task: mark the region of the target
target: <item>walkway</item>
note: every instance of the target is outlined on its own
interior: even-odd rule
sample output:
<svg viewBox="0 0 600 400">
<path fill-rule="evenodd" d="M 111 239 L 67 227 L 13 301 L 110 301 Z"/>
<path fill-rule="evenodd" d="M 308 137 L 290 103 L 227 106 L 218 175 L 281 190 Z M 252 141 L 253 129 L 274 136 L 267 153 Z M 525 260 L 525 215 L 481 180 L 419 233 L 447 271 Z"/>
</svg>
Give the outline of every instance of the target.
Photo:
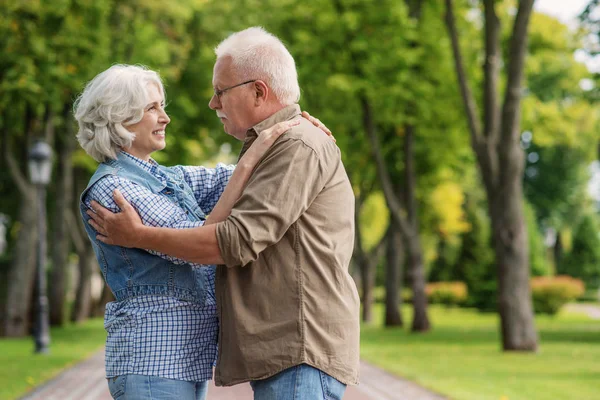
<svg viewBox="0 0 600 400">
<path fill-rule="evenodd" d="M 21 400 L 111 400 L 104 377 L 104 351 L 97 353 L 89 359 L 82 362 L 67 370 L 54 379 L 38 388 Z M 366 363 L 361 362 L 361 385 L 349 387 L 343 400 L 441 400 L 446 399 L 413 383 L 394 376 Z M 226 388 L 209 386 L 208 400 L 252 400 L 252 392 L 249 384 L 242 384 Z"/>
<path fill-rule="evenodd" d="M 566 310 L 573 312 L 583 313 L 589 316 L 591 319 L 598 320 L 600 319 L 600 308 L 597 304 L 575 303 L 571 303 L 566 305 Z"/>
</svg>

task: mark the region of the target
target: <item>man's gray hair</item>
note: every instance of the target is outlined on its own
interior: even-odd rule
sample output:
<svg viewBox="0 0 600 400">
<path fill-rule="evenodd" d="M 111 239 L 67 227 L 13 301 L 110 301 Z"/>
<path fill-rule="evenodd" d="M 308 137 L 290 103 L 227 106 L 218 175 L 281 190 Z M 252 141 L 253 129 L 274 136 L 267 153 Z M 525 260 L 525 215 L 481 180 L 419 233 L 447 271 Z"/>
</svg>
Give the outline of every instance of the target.
<svg viewBox="0 0 600 400">
<path fill-rule="evenodd" d="M 284 105 L 289 105 L 297 103 L 300 97 L 300 91 L 295 63 L 293 58 L 282 42 L 276 37 L 266 31 L 261 27 L 252 27 L 231 35 L 221 42 L 215 49 L 217 59 L 229 56 L 232 60 L 232 64 L 241 80 L 252 79 L 263 80 L 273 92 L 278 100 Z"/>
<path fill-rule="evenodd" d="M 145 66 L 123 65 L 115 65 L 99 74 L 89 82 L 74 104 L 74 114 L 79 126 L 77 138 L 82 148 L 99 163 L 110 159 L 116 159 L 119 149 L 130 147 L 136 135 L 125 127 L 140 122 L 144 114 L 144 109 L 149 101 L 147 86 L 151 82 L 157 85 L 160 91 L 164 96 L 164 88 L 159 75 Z"/>
</svg>

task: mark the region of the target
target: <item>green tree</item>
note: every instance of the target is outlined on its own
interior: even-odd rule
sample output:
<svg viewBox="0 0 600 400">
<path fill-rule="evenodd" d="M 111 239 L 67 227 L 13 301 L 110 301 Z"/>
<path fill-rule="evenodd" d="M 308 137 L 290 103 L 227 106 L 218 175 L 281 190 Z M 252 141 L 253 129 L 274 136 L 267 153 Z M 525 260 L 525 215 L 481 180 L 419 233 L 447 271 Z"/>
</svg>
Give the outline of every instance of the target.
<svg viewBox="0 0 600 400">
<path fill-rule="evenodd" d="M 499 308 L 503 346 L 504 350 L 536 351 L 537 341 L 529 281 L 529 260 L 523 204 L 522 176 L 524 165 L 524 158 L 520 143 L 520 96 L 527 45 L 527 31 L 534 0 L 519 0 L 511 33 L 506 68 L 506 84 L 503 104 L 499 100 L 500 75 L 502 64 L 500 20 L 497 13 L 497 2 L 493 0 L 483 0 L 484 38 L 485 42 L 483 94 L 483 121 L 479 117 L 475 99 L 465 72 L 454 15 L 454 5 L 452 0 L 446 0 L 446 23 L 453 49 L 457 75 L 468 121 L 472 147 L 477 159 L 487 196 L 498 275 Z"/>
<path fill-rule="evenodd" d="M 526 151 L 525 173 L 523 178 L 525 196 L 535 209 L 539 226 L 542 230 L 559 233 L 567 229 L 573 229 L 581 211 L 588 201 L 587 186 L 589 165 L 596 157 L 598 111 L 590 102 L 588 95 L 580 83 L 590 79 L 592 75 L 582 63 L 575 61 L 574 51 L 582 46 L 582 37 L 557 20 L 547 15 L 534 13 L 531 20 L 528 63 L 526 67 L 527 91 L 523 101 L 523 127 L 525 131 L 521 136 L 521 145 Z M 558 239 L 554 244 L 554 264 L 558 267 L 561 257 L 561 243 Z"/>
<path fill-rule="evenodd" d="M 527 227 L 529 254 L 529 263 L 531 270 L 531 274 L 534 276 L 542 276 L 551 275 L 553 272 L 548 261 L 544 239 L 538 225 L 534 208 L 528 203 L 525 206 L 525 216 Z"/>
<path fill-rule="evenodd" d="M 566 257 L 565 264 L 561 264 L 561 268 L 558 272 L 582 279 L 588 288 L 600 288 L 600 232 L 596 215 L 588 213 L 583 216 L 574 233 L 572 248 L 570 253 Z"/>
</svg>

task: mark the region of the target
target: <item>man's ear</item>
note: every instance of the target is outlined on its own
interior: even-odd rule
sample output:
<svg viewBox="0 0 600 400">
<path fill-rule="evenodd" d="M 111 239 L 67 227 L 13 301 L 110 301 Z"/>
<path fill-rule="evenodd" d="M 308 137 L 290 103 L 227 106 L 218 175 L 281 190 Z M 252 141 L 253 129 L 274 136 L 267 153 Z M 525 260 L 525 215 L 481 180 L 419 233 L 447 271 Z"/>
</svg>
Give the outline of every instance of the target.
<svg viewBox="0 0 600 400">
<path fill-rule="evenodd" d="M 255 98 L 255 105 L 260 105 L 264 103 L 269 99 L 270 95 L 270 90 L 266 84 L 261 80 L 257 80 L 254 84 L 255 84 L 255 92 L 254 90 Z"/>
</svg>

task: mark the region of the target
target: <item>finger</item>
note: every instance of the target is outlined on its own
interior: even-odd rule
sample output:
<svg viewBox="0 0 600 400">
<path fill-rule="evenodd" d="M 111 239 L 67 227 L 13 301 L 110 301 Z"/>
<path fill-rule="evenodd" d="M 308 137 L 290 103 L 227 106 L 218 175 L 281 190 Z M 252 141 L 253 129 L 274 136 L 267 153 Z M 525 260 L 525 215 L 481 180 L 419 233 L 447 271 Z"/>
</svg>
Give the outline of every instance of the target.
<svg viewBox="0 0 600 400">
<path fill-rule="evenodd" d="M 283 127 L 285 130 L 286 131 L 293 127 L 298 125 L 302 122 L 301 121 L 297 119 L 293 119 L 295 120 L 285 121 Z"/>
<path fill-rule="evenodd" d="M 133 208 L 130 204 L 124 197 L 118 189 L 113 190 L 113 197 L 118 207 L 123 211 L 126 209 Z"/>
<path fill-rule="evenodd" d="M 326 133 L 326 134 L 330 136 L 333 133 L 318 119 L 316 119 L 316 120 L 318 124 L 317 126 Z"/>
<path fill-rule="evenodd" d="M 306 111 L 302 111 L 301 116 L 306 119 L 310 120 L 311 119 L 311 115 Z"/>
<path fill-rule="evenodd" d="M 277 128 L 273 134 L 278 137 L 279 136 L 290 129 L 294 126 L 296 126 L 300 124 L 300 120 L 292 120 L 290 121 L 286 121 Z"/>
<path fill-rule="evenodd" d="M 103 224 L 104 219 L 98 214 L 90 210 L 87 210 L 86 213 L 91 219 L 101 224 Z"/>
<path fill-rule="evenodd" d="M 101 235 L 97 235 L 96 238 L 98 240 L 103 243 L 111 245 L 113 244 L 112 240 L 111 240 L 107 237 Z"/>
<path fill-rule="evenodd" d="M 88 221 L 91 227 L 98 233 L 104 236 L 108 236 L 107 231 L 100 225 L 93 220 L 91 219 Z"/>
<path fill-rule="evenodd" d="M 277 137 L 288 130 L 292 127 L 300 124 L 300 120 L 289 120 L 291 121 L 287 121 L 281 122 L 269 129 L 264 131 L 264 135 L 269 135 L 276 138 Z"/>
<path fill-rule="evenodd" d="M 113 213 L 112 212 L 108 210 L 99 203 L 92 199 L 91 203 L 91 207 L 94 211 L 94 212 L 99 217 L 94 219 L 99 219 L 101 220 L 105 218 L 109 215 Z"/>
</svg>

